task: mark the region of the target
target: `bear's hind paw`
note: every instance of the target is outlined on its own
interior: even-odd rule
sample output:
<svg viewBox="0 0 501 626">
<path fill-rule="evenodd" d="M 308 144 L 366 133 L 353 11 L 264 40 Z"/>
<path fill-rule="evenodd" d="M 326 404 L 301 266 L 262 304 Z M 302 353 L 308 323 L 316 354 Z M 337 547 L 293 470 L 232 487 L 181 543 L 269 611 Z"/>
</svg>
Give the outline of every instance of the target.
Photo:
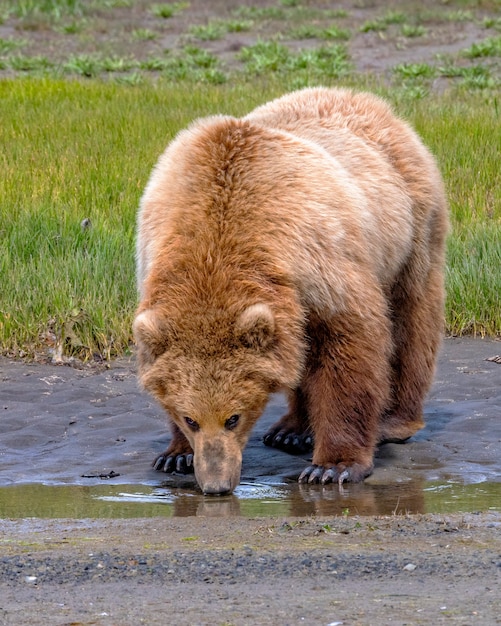
<svg viewBox="0 0 501 626">
<path fill-rule="evenodd" d="M 154 460 L 152 465 L 153 469 L 167 473 L 171 473 L 190 474 L 194 472 L 193 457 L 192 453 L 187 454 L 167 455 L 166 453 L 162 453 Z"/>
<path fill-rule="evenodd" d="M 350 466 L 341 463 L 336 466 L 327 467 L 316 465 L 310 465 L 302 472 L 298 479 L 298 483 L 318 484 L 316 483 L 324 484 L 337 482 L 340 486 L 345 482 L 360 482 L 372 473 L 372 466 L 368 467 L 355 463 Z"/>
</svg>

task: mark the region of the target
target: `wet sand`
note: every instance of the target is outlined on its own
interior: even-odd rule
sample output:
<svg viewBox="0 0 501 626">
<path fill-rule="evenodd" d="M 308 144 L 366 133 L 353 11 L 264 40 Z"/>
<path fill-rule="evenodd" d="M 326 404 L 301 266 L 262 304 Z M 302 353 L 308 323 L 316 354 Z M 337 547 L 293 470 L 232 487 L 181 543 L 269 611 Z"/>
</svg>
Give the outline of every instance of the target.
<svg viewBox="0 0 501 626">
<path fill-rule="evenodd" d="M 350 511 L 369 498 L 368 515 L 327 515 L 323 506 L 334 489 L 307 488 L 316 504 L 313 516 L 293 507 L 281 517 L 249 519 L 227 515 L 222 500 L 210 498 L 189 517 L 170 517 L 166 513 L 150 519 L 0 519 L 0 624 L 62 625 L 79 624 L 134 626 L 138 624 L 299 626 L 304 624 L 356 626 L 421 624 L 470 626 L 501 623 L 501 512 L 497 511 L 449 515 L 381 514 L 375 494 L 379 485 L 408 492 L 428 480 L 452 480 L 465 483 L 501 482 L 501 364 L 486 360 L 501 354 L 501 341 L 448 338 L 444 343 L 435 383 L 426 406 L 427 427 L 405 445 L 388 444 L 380 448 L 373 476 L 351 492 Z M 151 459 L 168 444 L 163 413 L 136 385 L 133 359 L 114 362 L 109 369 L 93 370 L 0 361 L 0 410 L 2 414 L 0 486 L 25 485 L 24 498 L 42 489 L 40 483 L 98 486 L 103 480 L 81 476 L 117 473 L 107 484 L 188 484 L 186 479 L 159 474 L 150 468 Z M 260 440 L 267 427 L 284 409 L 283 396 L 275 396 L 257 427 L 244 456 L 243 479 L 247 482 L 286 481 L 297 476 L 307 461 L 265 447 Z"/>
<path fill-rule="evenodd" d="M 63 365 L 33 364 L 0 360 L 0 404 L 2 431 L 0 442 L 0 486 L 29 483 L 93 485 L 102 482 L 100 476 L 117 475 L 111 480 L 114 484 L 193 485 L 192 477 L 169 475 L 151 470 L 151 461 L 168 444 L 169 434 L 162 411 L 147 394 L 137 387 L 134 358 L 112 362 L 109 368 L 75 368 Z M 425 415 L 427 426 L 406 444 L 387 444 L 380 447 L 374 473 L 365 483 L 378 484 L 417 480 L 453 480 L 466 483 L 501 481 L 501 363 L 486 360 L 501 354 L 501 342 L 489 339 L 449 338 L 444 341 L 435 381 L 426 405 Z M 279 394 L 272 397 L 265 413 L 257 424 L 244 454 L 242 481 L 249 483 L 295 479 L 307 463 L 308 455 L 295 456 L 263 446 L 262 438 L 267 429 L 285 410 L 285 397 Z"/>
</svg>

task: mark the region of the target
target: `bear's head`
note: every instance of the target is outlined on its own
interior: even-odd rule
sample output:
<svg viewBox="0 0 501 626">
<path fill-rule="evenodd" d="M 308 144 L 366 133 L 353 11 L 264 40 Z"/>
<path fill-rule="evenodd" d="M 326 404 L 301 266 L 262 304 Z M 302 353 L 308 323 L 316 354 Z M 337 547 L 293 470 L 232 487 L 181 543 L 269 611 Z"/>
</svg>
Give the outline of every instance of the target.
<svg viewBox="0 0 501 626">
<path fill-rule="evenodd" d="M 194 311 L 180 313 L 161 306 L 140 310 L 134 322 L 134 332 L 138 347 L 139 374 L 141 383 L 165 409 L 190 443 L 194 453 L 195 478 L 204 494 L 219 494 L 232 492 L 240 481 L 242 454 L 252 428 L 265 408 L 269 394 L 282 387 L 294 387 L 299 377 L 302 363 L 301 340 L 286 341 L 288 333 L 281 328 L 280 315 L 276 315 L 269 304 L 257 303 L 232 311 L 223 309 L 207 310 L 199 314 Z"/>
</svg>

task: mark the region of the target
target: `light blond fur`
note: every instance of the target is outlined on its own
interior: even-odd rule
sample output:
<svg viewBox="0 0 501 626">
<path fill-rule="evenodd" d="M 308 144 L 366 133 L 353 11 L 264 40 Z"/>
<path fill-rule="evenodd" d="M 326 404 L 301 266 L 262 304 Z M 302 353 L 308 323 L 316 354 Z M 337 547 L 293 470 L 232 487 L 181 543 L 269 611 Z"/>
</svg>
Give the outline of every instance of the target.
<svg viewBox="0 0 501 626">
<path fill-rule="evenodd" d="M 432 156 L 408 124 L 395 117 L 386 103 L 373 95 L 346 90 L 315 88 L 290 94 L 258 108 L 241 120 L 222 115 L 199 120 L 178 135 L 158 161 L 142 198 L 138 221 L 137 273 L 140 302 L 135 323 L 141 381 L 163 405 L 173 421 L 173 440 L 161 459 L 194 454 L 195 474 L 204 492 L 232 491 L 239 481 L 242 449 L 272 390 L 286 389 L 290 397 L 290 411 L 268 434 L 267 444 L 281 446 L 285 437 L 314 438 L 313 464 L 304 480 L 362 480 L 371 470 L 377 441 L 405 439 L 422 426 L 422 404 L 432 377 L 442 329 L 444 244 L 447 228 L 447 208 L 441 177 Z M 239 415 L 238 425 L 228 429 L 230 416 Z"/>
</svg>

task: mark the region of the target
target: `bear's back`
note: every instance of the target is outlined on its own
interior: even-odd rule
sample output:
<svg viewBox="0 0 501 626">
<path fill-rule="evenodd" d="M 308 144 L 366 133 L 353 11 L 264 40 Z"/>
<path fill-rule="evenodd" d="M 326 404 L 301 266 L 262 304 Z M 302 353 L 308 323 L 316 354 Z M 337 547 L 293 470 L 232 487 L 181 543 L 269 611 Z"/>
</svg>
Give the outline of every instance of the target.
<svg viewBox="0 0 501 626">
<path fill-rule="evenodd" d="M 348 282 L 356 282 L 361 275 L 372 275 L 382 284 L 390 284 L 410 252 L 416 220 L 412 194 L 408 188 L 405 168 L 396 169 L 382 142 L 392 134 L 410 132 L 409 144 L 404 150 L 413 152 L 415 141 L 433 165 L 433 160 L 410 129 L 394 117 L 384 102 L 368 94 L 355 95 L 346 90 L 309 89 L 286 96 L 257 109 L 243 119 L 221 116 L 199 120 L 178 135 L 160 159 L 143 196 L 138 229 L 138 283 L 143 296 L 145 281 L 153 267 L 162 268 L 164 278 L 171 270 L 169 281 L 191 281 L 194 291 L 208 285 L 215 276 L 225 284 L 260 276 L 293 283 L 309 307 L 340 310 Z M 424 201 L 423 212 L 430 207 Z"/>
<path fill-rule="evenodd" d="M 408 196 L 413 198 L 413 219 L 424 226 L 432 209 L 445 216 L 447 212 L 445 193 L 440 173 L 434 158 L 410 125 L 396 116 L 387 102 L 372 93 L 364 92 L 355 92 L 350 89 L 315 87 L 290 93 L 257 108 L 245 118 L 268 127 L 281 129 L 319 144 L 349 169 L 356 168 L 362 164 L 354 162 L 352 148 L 357 144 L 378 152 L 391 168 L 390 176 L 401 177 Z M 359 170 L 358 174 L 363 185 L 363 171 Z M 442 227 L 446 228 L 445 221 Z"/>
</svg>

